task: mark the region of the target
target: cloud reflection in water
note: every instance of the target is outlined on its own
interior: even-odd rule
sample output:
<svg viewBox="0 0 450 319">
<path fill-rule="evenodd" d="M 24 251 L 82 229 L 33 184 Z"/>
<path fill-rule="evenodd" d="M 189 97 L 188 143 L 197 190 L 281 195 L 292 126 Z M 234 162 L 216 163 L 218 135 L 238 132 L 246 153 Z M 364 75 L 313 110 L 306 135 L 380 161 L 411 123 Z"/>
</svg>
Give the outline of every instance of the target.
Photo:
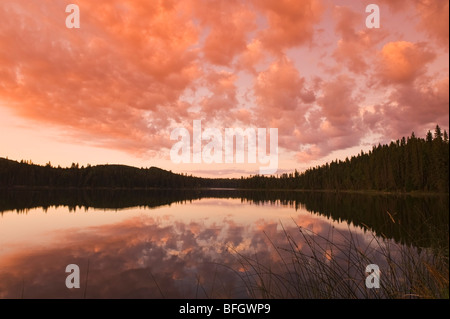
<svg viewBox="0 0 450 319">
<path fill-rule="evenodd" d="M 273 211 L 272 217 L 257 214 L 250 223 L 235 217 L 249 210 L 249 205 L 240 203 L 233 208 L 233 214 L 211 219 L 207 216 L 203 218 L 183 219 L 172 215 L 156 216 L 141 214 L 113 224 L 88 227 L 56 232 L 54 243 L 45 247 L 32 250 L 28 248 L 19 249 L 0 260 L 2 265 L 0 273 L 0 298 L 198 298 L 245 298 L 250 296 L 242 279 L 242 272 L 250 270 L 242 266 L 240 256 L 256 257 L 260 263 L 277 271 L 283 271 L 283 261 L 279 248 L 288 247 L 285 231 L 294 238 L 298 249 L 306 252 L 309 247 L 304 243 L 297 226 L 311 230 L 327 239 L 334 231 L 333 240 L 339 239 L 338 232 L 326 218 L 291 209 L 292 219 L 280 222 L 276 213 L 287 207 L 270 206 Z M 81 273 L 81 289 L 68 289 L 65 285 L 65 266 L 73 263 L 79 265 Z M 231 204 L 229 200 L 221 199 L 221 203 L 211 202 L 209 208 Z M 193 211 L 206 203 L 201 201 L 186 207 L 188 211 Z M 367 246 L 362 232 L 357 232 L 358 241 Z M 338 257 L 328 252 L 323 254 L 324 259 Z"/>
</svg>

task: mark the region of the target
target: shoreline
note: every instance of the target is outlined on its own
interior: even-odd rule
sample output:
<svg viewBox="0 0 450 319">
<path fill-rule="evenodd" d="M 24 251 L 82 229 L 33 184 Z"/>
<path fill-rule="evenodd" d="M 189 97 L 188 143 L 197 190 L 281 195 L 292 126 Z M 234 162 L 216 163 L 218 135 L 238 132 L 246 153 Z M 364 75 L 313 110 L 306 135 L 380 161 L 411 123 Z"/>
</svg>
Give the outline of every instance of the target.
<svg viewBox="0 0 450 319">
<path fill-rule="evenodd" d="M 406 195 L 413 196 L 449 196 L 450 193 L 442 192 L 414 191 L 407 192 L 405 191 L 391 191 L 369 190 L 347 190 L 325 189 L 281 189 L 245 188 L 231 188 L 209 187 L 187 188 L 136 187 L 62 187 L 40 186 L 13 186 L 11 187 L 0 187 L 0 191 L 41 191 L 68 190 L 93 191 L 97 190 L 124 191 L 152 191 L 156 190 L 177 191 L 239 191 L 243 192 L 247 191 L 258 192 L 285 192 L 320 193 L 348 194 L 375 195 L 397 195 L 402 196 Z"/>
</svg>

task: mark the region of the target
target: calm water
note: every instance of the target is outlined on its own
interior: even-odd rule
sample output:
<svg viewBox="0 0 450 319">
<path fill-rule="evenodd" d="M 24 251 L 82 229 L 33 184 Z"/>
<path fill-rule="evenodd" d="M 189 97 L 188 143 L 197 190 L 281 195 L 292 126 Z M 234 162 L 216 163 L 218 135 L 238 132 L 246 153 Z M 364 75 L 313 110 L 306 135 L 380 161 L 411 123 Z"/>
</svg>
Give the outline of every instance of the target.
<svg viewBox="0 0 450 319">
<path fill-rule="evenodd" d="M 237 298 L 260 297 L 252 288 L 258 281 L 257 271 L 246 262 L 256 261 L 261 270 L 282 274 L 292 263 L 288 253 L 294 242 L 296 250 L 322 258 L 325 264 L 331 260 L 344 260 L 345 253 L 332 248 L 350 241 L 366 252 L 373 262 L 379 262 L 376 249 L 371 246 L 383 237 L 390 241 L 414 247 L 429 247 L 443 245 L 448 239 L 448 196 L 421 197 L 315 193 L 212 191 L 117 191 L 1 192 L 0 200 L 0 298 Z M 69 290 L 64 283 L 68 274 L 64 271 L 69 264 L 79 265 L 81 288 Z M 352 272 L 355 282 L 364 283 L 364 265 L 355 265 Z M 315 251 L 305 240 L 305 232 L 314 236 L 315 244 L 325 244 Z M 271 288 L 281 297 L 289 297 L 280 284 L 276 284 Z"/>
</svg>

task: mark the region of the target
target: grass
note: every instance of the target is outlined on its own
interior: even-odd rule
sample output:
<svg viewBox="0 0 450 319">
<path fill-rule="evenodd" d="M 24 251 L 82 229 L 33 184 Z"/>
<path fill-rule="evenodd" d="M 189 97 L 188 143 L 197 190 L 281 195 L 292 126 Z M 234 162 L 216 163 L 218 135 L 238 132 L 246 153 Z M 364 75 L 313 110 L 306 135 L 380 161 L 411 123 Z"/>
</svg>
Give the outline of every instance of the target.
<svg viewBox="0 0 450 319">
<path fill-rule="evenodd" d="M 241 253 L 231 248 L 239 263 L 241 271 L 237 272 L 241 278 L 250 297 L 255 298 L 338 299 L 364 299 L 381 298 L 393 299 L 418 298 L 449 299 L 449 269 L 448 246 L 441 249 L 420 248 L 398 244 L 389 239 L 372 236 L 369 241 L 362 241 L 350 228 L 348 232 L 331 228 L 327 236 L 320 235 L 300 226 L 296 225 L 294 233 L 283 228 L 284 242 L 276 244 L 266 236 L 278 261 L 268 263 L 266 259 L 262 260 L 257 254 L 251 255 Z M 366 279 L 369 274 L 364 271 L 369 264 L 379 265 L 380 273 L 379 288 L 366 288 Z"/>
</svg>

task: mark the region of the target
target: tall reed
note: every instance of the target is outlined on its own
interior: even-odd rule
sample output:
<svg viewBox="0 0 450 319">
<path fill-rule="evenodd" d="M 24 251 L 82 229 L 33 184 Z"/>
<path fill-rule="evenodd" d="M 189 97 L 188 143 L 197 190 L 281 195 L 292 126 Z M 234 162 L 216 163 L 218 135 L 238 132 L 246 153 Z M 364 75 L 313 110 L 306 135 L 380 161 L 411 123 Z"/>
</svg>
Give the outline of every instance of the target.
<svg viewBox="0 0 450 319">
<path fill-rule="evenodd" d="M 386 298 L 390 299 L 407 298 L 428 298 L 449 299 L 449 269 L 448 246 L 441 249 L 431 248 L 420 248 L 404 245 L 382 237 L 373 236 L 367 241 L 363 241 L 351 230 L 345 232 L 332 227 L 326 237 L 301 226 L 296 225 L 295 232 L 288 231 L 282 226 L 283 235 L 285 239 L 283 244 L 276 243 L 266 235 L 278 262 L 263 260 L 256 253 L 252 255 L 240 252 L 230 247 L 240 266 L 239 274 L 250 296 L 254 298 L 349 299 L 358 298 Z M 367 288 L 366 279 L 369 275 L 366 271 L 366 265 L 377 264 L 380 270 L 379 288 Z"/>
</svg>

